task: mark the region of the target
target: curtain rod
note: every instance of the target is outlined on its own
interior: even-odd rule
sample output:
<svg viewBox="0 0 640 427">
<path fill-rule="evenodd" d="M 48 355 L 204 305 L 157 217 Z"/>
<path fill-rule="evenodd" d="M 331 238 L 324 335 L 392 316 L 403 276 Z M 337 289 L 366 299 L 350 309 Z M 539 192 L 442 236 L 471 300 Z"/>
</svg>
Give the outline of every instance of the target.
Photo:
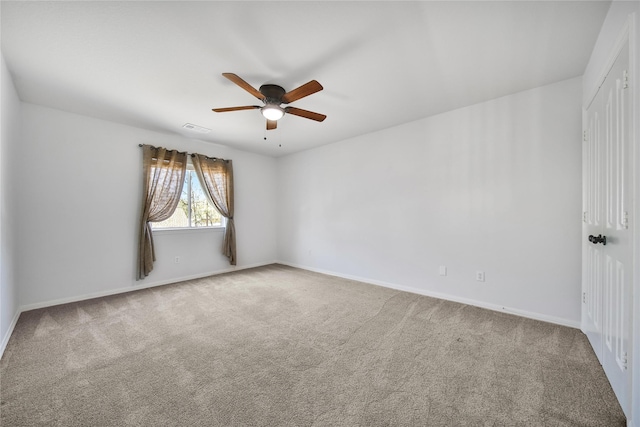
<svg viewBox="0 0 640 427">
<path fill-rule="evenodd" d="M 224 162 L 228 162 L 231 160 L 223 159 L 224 158 L 210 157 L 205 155 L 199 154 L 199 155 L 203 156 L 208 159 L 224 161 Z M 196 156 L 199 153 L 193 153 L 191 154 L 190 154 L 192 158 Z"/>
<path fill-rule="evenodd" d="M 214 157 L 210 157 L 205 155 L 201 155 L 209 159 L 216 160 L 220 160 L 225 162 L 229 162 L 231 160 L 220 158 Z M 192 157 L 195 157 L 196 154 L 200 154 L 198 153 L 190 153 L 191 158 Z M 142 147 L 146 144 L 138 144 L 138 147 Z M 150 145 L 153 148 L 157 148 L 155 149 L 159 148 L 151 145 Z M 189 153 L 185 151 L 184 153 L 188 154 L 189 156 Z"/>
</svg>

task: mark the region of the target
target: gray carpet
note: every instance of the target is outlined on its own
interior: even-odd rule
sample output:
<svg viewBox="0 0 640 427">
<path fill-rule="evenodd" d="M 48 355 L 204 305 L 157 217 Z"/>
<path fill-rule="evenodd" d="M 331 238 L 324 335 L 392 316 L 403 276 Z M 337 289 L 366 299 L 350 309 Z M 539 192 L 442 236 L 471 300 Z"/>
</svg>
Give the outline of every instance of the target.
<svg viewBox="0 0 640 427">
<path fill-rule="evenodd" d="M 108 297 L 22 313 L 0 364 L 1 426 L 51 426 L 624 426 L 626 420 L 584 335 L 578 330 L 277 265 L 273 265 Z"/>
</svg>

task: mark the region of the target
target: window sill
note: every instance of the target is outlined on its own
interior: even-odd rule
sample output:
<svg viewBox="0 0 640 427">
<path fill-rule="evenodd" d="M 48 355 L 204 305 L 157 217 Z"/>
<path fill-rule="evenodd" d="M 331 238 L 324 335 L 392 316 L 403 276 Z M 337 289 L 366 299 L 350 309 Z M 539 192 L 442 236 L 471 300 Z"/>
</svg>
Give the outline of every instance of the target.
<svg viewBox="0 0 640 427">
<path fill-rule="evenodd" d="M 202 233 L 208 233 L 225 232 L 225 226 L 216 226 L 214 227 L 202 227 L 180 228 L 172 228 L 152 229 L 152 233 L 155 235 L 172 234 L 179 234 Z"/>
</svg>

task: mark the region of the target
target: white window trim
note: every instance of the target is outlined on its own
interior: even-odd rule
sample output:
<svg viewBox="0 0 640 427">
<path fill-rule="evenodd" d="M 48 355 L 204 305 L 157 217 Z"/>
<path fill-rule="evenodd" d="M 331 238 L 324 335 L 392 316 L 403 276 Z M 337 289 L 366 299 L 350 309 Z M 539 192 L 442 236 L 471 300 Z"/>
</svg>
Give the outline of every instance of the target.
<svg viewBox="0 0 640 427">
<path fill-rule="evenodd" d="M 153 235 L 160 234 L 158 235 L 165 234 L 176 234 L 185 233 L 187 234 L 197 232 L 225 232 L 225 226 L 212 226 L 210 227 L 195 227 L 173 228 L 166 228 L 152 229 Z"/>
</svg>

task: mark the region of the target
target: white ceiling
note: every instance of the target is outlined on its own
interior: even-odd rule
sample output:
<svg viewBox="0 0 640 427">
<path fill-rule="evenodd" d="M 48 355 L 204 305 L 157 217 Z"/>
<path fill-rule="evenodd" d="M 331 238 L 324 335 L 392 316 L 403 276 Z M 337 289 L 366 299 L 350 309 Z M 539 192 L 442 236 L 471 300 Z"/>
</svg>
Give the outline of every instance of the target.
<svg viewBox="0 0 640 427">
<path fill-rule="evenodd" d="M 352 137 L 527 89 L 582 75 L 610 2 L 592 1 L 479 1 L 269 2 L 188 2 L 174 1 L 152 2 L 1 2 L 2 51 L 22 101 L 165 132 L 170 132 L 272 156 L 279 156 Z M 221 72 L 234 72 L 256 88 L 265 83 L 274 83 L 290 90 L 316 78 L 325 89 L 290 105 L 328 115 L 322 123 L 286 114 L 274 131 L 265 132 L 265 122 L 258 110 L 215 113 L 210 108 L 261 104 L 258 100 L 222 76 Z M 206 136 L 181 128 L 186 122 L 212 129 Z"/>
</svg>

